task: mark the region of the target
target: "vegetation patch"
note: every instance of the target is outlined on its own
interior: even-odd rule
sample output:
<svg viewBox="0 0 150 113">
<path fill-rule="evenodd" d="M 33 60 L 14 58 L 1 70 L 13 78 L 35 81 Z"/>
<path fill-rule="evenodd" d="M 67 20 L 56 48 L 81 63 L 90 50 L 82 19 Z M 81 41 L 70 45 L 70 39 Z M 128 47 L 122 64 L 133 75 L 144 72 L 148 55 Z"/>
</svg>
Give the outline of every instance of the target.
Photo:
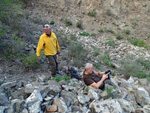
<svg viewBox="0 0 150 113">
<path fill-rule="evenodd" d="M 123 35 L 122 37 L 119 33 L 118 35 L 117 33 L 116 38 L 119 40 L 123 39 Z"/>
<path fill-rule="evenodd" d="M 93 17 L 97 16 L 95 15 L 97 14 L 95 9 L 94 8 L 92 12 L 88 12 L 88 15 Z"/>
<path fill-rule="evenodd" d="M 72 24 L 71 20 L 70 20 L 66 18 L 65 21 L 65 25 L 68 26 L 72 26 Z"/>
<path fill-rule="evenodd" d="M 62 80 L 68 81 L 72 78 L 70 76 L 66 75 L 62 76 L 54 76 L 56 77 L 49 79 L 52 80 L 56 80 L 54 81 L 58 82 Z"/>
</svg>

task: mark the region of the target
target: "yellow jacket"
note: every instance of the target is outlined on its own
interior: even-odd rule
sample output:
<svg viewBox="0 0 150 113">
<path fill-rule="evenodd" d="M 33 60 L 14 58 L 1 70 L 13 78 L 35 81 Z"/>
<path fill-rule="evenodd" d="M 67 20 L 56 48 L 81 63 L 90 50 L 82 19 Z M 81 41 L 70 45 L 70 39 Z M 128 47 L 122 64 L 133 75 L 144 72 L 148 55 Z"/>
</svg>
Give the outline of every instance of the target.
<svg viewBox="0 0 150 113">
<path fill-rule="evenodd" d="M 58 52 L 60 51 L 59 45 L 58 42 L 56 35 L 52 32 L 51 31 L 51 35 L 49 38 L 44 32 L 43 36 L 42 34 L 39 40 L 36 52 L 37 56 L 40 56 L 41 51 L 43 48 L 44 46 L 44 51 L 45 55 L 54 55 Z"/>
</svg>

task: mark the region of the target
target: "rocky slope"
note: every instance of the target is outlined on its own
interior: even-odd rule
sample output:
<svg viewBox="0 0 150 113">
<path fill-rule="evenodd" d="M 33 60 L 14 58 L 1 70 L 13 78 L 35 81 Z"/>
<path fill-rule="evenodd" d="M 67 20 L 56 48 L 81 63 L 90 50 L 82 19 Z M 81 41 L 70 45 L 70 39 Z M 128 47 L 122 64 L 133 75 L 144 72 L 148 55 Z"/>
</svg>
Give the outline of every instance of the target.
<svg viewBox="0 0 150 113">
<path fill-rule="evenodd" d="M 0 74 L 1 78 L 0 83 L 0 113 L 39 113 L 48 112 L 71 113 L 99 113 L 103 112 L 112 113 L 150 113 L 150 82 L 146 79 L 139 79 L 135 77 L 131 77 L 125 80 L 123 74 L 116 71 L 121 65 L 118 59 L 121 59 L 130 53 L 138 57 L 142 57 L 148 61 L 150 57 L 150 54 L 148 50 L 140 47 L 134 46 L 127 41 L 126 37 L 135 37 L 142 38 L 149 42 L 150 38 L 145 38 L 149 35 L 150 23 L 149 25 L 150 15 L 150 1 L 148 0 L 143 1 L 137 0 L 132 1 L 128 0 L 69 0 L 31 0 L 28 3 L 25 9 L 25 18 L 21 21 L 25 24 L 22 27 L 25 31 L 18 35 L 27 42 L 26 47 L 26 51 L 35 53 L 36 45 L 30 40 L 29 36 L 33 36 L 37 44 L 39 38 L 42 33 L 42 25 L 45 23 L 50 23 L 53 19 L 56 23 L 51 27 L 55 33 L 62 32 L 66 35 L 74 34 L 77 38 L 77 41 L 82 43 L 89 53 L 88 56 L 90 62 L 97 63 L 97 56 L 93 55 L 94 51 L 93 47 L 101 49 L 100 54 L 104 54 L 105 51 L 108 51 L 111 60 L 115 67 L 116 76 L 112 77 L 113 82 L 116 84 L 116 87 L 107 86 L 107 89 L 103 91 L 85 86 L 84 82 L 73 79 L 66 81 L 63 80 L 57 83 L 55 80 L 49 80 L 50 73 L 46 66 L 47 66 L 46 61 L 43 61 L 41 69 L 29 72 L 20 72 L 18 67 L 13 60 L 9 60 L 0 64 Z M 61 70 L 65 69 L 68 66 L 72 59 L 67 59 L 68 50 L 65 47 L 61 46 L 61 53 L 66 53 L 59 58 L 59 62 Z M 79 33 L 83 31 L 97 34 L 93 37 L 89 36 L 81 36 Z M 82 21 L 84 30 L 77 29 L 76 24 L 79 20 Z M 66 18 L 72 21 L 73 25 L 69 27 L 65 26 L 64 22 Z M 115 47 L 105 44 L 110 38 L 114 40 Z M 120 34 L 125 38 L 122 40 L 116 40 L 116 34 Z M 97 30 L 102 30 L 100 29 L 106 30 L 111 29 L 112 32 L 99 33 Z M 89 16 L 88 13 L 96 10 L 96 16 Z M 130 35 L 126 35 L 123 31 L 127 29 L 130 30 Z M 77 69 L 80 74 L 84 71 L 83 67 Z M 104 65 L 104 70 L 111 68 Z M 28 29 L 33 30 L 27 33 Z"/>
</svg>

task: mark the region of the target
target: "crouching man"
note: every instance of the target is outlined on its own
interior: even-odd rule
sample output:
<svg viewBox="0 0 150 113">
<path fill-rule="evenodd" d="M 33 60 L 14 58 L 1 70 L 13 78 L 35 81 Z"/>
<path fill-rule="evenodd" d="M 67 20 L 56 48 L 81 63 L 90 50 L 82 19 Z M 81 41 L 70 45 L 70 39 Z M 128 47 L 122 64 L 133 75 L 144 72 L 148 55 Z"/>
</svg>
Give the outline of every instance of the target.
<svg viewBox="0 0 150 113">
<path fill-rule="evenodd" d="M 89 63 L 85 64 L 85 71 L 83 73 L 83 78 L 84 82 L 87 86 L 91 85 L 90 86 L 104 90 L 105 86 L 105 84 L 113 85 L 113 84 L 108 76 L 109 75 L 104 73 L 106 72 L 94 72 L 93 69 L 93 65 Z"/>
</svg>

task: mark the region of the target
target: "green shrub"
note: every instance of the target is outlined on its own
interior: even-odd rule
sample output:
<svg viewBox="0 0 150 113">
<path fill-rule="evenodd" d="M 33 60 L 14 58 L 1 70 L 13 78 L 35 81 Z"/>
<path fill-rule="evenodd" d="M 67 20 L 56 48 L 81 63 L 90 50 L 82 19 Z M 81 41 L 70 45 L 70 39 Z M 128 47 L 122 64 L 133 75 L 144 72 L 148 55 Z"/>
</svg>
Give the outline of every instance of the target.
<svg viewBox="0 0 150 113">
<path fill-rule="evenodd" d="M 110 59 L 108 54 L 103 54 L 105 55 L 101 55 L 101 58 L 104 63 L 110 67 L 115 68 L 114 64 L 112 63 L 111 59 Z"/>
<path fill-rule="evenodd" d="M 98 32 L 103 33 L 104 31 L 105 30 L 102 29 L 98 30 Z"/>
<path fill-rule="evenodd" d="M 56 77 L 49 79 L 52 80 L 56 80 L 54 81 L 58 82 L 62 80 L 68 81 L 72 78 L 69 76 L 66 75 L 62 76 L 54 76 Z"/>
<path fill-rule="evenodd" d="M 15 28 L 19 26 L 19 24 L 20 20 L 19 22 L 20 17 L 24 16 L 22 14 L 21 2 L 17 0 L 1 0 L 0 3 L 0 20 L 7 25 L 9 25 L 13 28 Z"/>
<path fill-rule="evenodd" d="M 100 51 L 100 49 L 98 48 L 94 48 L 94 52 L 93 55 L 95 56 L 99 55 Z"/>
<path fill-rule="evenodd" d="M 56 22 L 52 20 L 50 23 L 52 25 L 56 24 L 54 23 Z"/>
<path fill-rule="evenodd" d="M 75 66 L 80 67 L 84 65 L 85 64 L 85 60 L 87 56 L 87 52 L 88 52 L 82 45 L 82 43 L 73 41 L 71 41 L 70 45 L 69 43 L 68 52 L 69 56 L 73 59 L 73 62 Z"/>
<path fill-rule="evenodd" d="M 148 38 L 150 38 L 150 35 L 147 35 Z"/>
<path fill-rule="evenodd" d="M 115 32 L 111 29 L 106 29 L 105 32 L 108 32 L 113 33 Z"/>
<path fill-rule="evenodd" d="M 65 25 L 68 26 L 72 26 L 72 24 L 71 20 L 67 19 L 65 19 Z"/>
<path fill-rule="evenodd" d="M 106 86 L 105 89 L 107 91 L 108 97 L 109 99 L 110 97 L 114 98 L 114 94 L 113 96 L 112 91 L 114 88 L 111 86 Z"/>
<path fill-rule="evenodd" d="M 96 12 L 94 8 L 92 12 L 88 12 L 88 15 L 91 16 L 95 17 L 96 16 Z"/>
<path fill-rule="evenodd" d="M 109 38 L 107 42 L 104 44 L 115 47 L 115 40 L 114 40 L 111 38 Z"/>
<path fill-rule="evenodd" d="M 100 70 L 101 68 L 100 64 L 96 63 L 93 63 L 93 64 L 96 68 Z"/>
<path fill-rule="evenodd" d="M 119 70 L 120 72 L 127 76 L 133 76 L 137 77 L 142 78 L 146 76 L 145 74 L 146 74 L 144 69 L 142 69 L 142 67 L 140 63 L 137 59 L 136 56 L 132 55 L 128 55 L 123 59 L 121 60 L 121 64 L 122 64 L 121 68 Z"/>
<path fill-rule="evenodd" d="M 83 36 L 90 36 L 90 33 L 85 32 L 81 32 L 80 35 Z"/>
<path fill-rule="evenodd" d="M 117 34 L 116 38 L 119 40 L 123 39 L 123 37 L 119 34 Z"/>
<path fill-rule="evenodd" d="M 58 39 L 59 45 L 62 46 L 67 47 L 69 43 L 69 40 L 67 35 L 63 33 L 65 32 L 61 31 L 58 31 L 60 32 L 56 32 L 56 35 Z"/>
<path fill-rule="evenodd" d="M 139 44 L 139 39 L 135 37 L 130 37 L 126 39 L 132 44 L 136 46 L 137 46 L 138 42 Z"/>
<path fill-rule="evenodd" d="M 139 72 L 138 71 L 137 76 L 139 78 L 146 78 L 147 76 L 146 72 L 143 70 Z"/>
<path fill-rule="evenodd" d="M 142 39 L 138 42 L 137 46 L 139 47 L 143 47 L 147 49 L 148 49 L 148 44 Z"/>
<path fill-rule="evenodd" d="M 76 24 L 76 27 L 82 29 L 83 29 L 82 21 L 78 21 Z"/>
<path fill-rule="evenodd" d="M 139 63 L 147 69 L 149 70 L 150 68 L 150 61 L 148 60 L 146 60 L 142 57 L 141 57 L 137 59 L 138 64 Z"/>
<path fill-rule="evenodd" d="M 109 16 L 113 15 L 112 14 L 110 9 L 108 9 L 110 8 L 106 9 L 106 14 Z"/>
<path fill-rule="evenodd" d="M 25 55 L 21 57 L 21 61 L 23 65 L 25 68 L 34 69 L 39 68 L 37 67 L 41 66 L 40 62 L 38 62 L 36 54 L 30 54 L 29 56 Z"/>
<path fill-rule="evenodd" d="M 128 35 L 130 34 L 130 30 L 124 30 L 124 33 Z"/>
</svg>

